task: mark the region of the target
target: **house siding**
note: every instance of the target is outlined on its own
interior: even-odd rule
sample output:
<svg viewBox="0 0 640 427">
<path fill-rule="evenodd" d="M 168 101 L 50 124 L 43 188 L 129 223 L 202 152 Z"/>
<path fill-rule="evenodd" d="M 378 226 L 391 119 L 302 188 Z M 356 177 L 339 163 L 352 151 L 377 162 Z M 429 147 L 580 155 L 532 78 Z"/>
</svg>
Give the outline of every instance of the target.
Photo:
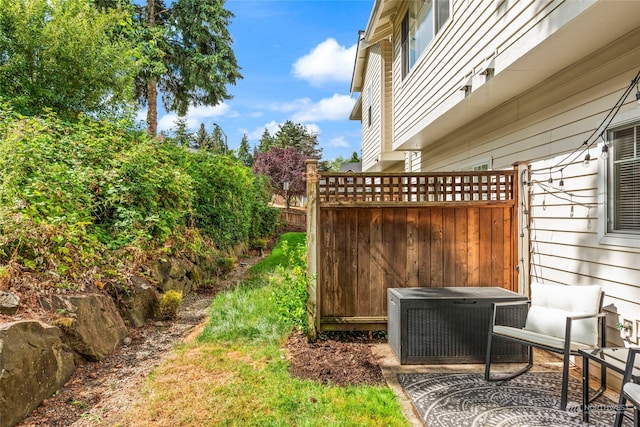
<svg viewBox="0 0 640 427">
<path fill-rule="evenodd" d="M 382 58 L 379 43 L 370 48 L 366 67 L 366 71 L 363 88 L 361 96 L 363 100 L 362 109 L 362 163 L 363 171 L 370 169 L 378 162 L 382 151 L 381 102 L 381 85 L 382 77 L 381 70 Z M 371 123 L 369 126 L 368 109 L 371 101 L 372 106 L 371 119 Z M 370 91 L 372 100 L 367 99 Z"/>
<path fill-rule="evenodd" d="M 589 150 L 592 160 L 586 169 L 582 165 L 581 145 L 596 132 L 640 68 L 640 2 L 570 1 L 518 1 L 474 2 L 455 0 L 452 4 L 451 17 L 407 75 L 402 77 L 400 22 L 406 11 L 406 3 L 398 3 L 394 25 L 391 94 L 386 93 L 382 102 L 392 102 L 391 123 L 383 125 L 392 129 L 392 150 L 405 153 L 403 159 L 383 170 L 430 171 L 453 171 L 489 160 L 492 169 L 510 169 L 516 164 L 529 169 L 521 185 L 520 232 L 527 237 L 519 242 L 520 271 L 531 281 L 580 285 L 599 284 L 606 293 L 605 307 L 611 314 L 608 319 L 610 344 L 624 345 L 613 326 L 621 318 L 640 321 L 640 241 L 628 246 L 605 244 L 601 241 L 602 216 L 601 183 L 607 166 L 600 158 L 600 142 Z M 618 114 L 640 119 L 640 110 L 631 94 Z M 376 143 L 363 140 L 363 155 Z M 459 89 L 466 84 L 472 85 L 469 96 Z M 491 67 L 494 75 L 487 77 L 479 72 Z M 557 186 L 561 178 L 558 165 L 562 165 L 563 189 Z M 615 36 L 606 33 L 615 28 Z M 566 157 L 577 150 L 577 156 Z M 601 18 L 604 25 L 595 25 Z"/>
<path fill-rule="evenodd" d="M 557 167 L 593 133 L 626 88 L 640 65 L 640 30 L 610 47 L 599 52 L 548 80 L 544 83 L 437 142 L 434 148 L 423 152 L 421 170 L 438 171 L 455 170 L 462 164 L 491 157 L 494 169 L 510 168 L 516 162 L 528 162 L 531 169 L 530 184 L 521 188 L 521 194 L 529 194 L 529 251 L 522 247 L 522 264 L 529 258 L 530 281 L 584 285 L 599 284 L 606 293 L 605 305 L 610 314 L 610 344 L 623 345 L 613 325 L 621 318 L 640 320 L 640 249 L 600 244 L 598 236 L 599 218 L 598 181 L 606 166 L 600 158 L 601 144 L 590 149 L 592 160 L 587 169 L 582 166 L 584 155 L 579 152 L 570 158 L 575 160 L 563 168 L 564 189 L 558 187 L 561 177 Z M 620 113 L 640 113 L 636 103 L 630 99 Z"/>
</svg>

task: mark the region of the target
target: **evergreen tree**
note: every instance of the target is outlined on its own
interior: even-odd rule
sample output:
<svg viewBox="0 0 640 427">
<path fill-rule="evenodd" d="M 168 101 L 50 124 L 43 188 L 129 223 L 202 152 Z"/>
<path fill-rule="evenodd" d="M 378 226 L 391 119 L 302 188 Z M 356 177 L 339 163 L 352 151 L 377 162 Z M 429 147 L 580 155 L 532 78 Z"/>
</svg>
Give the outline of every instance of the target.
<svg viewBox="0 0 640 427">
<path fill-rule="evenodd" d="M 356 163 L 361 161 L 361 159 L 359 157 L 357 152 L 355 150 L 352 154 L 351 158 L 350 158 L 346 161 L 349 163 Z"/>
<path fill-rule="evenodd" d="M 257 148 L 257 152 L 259 153 L 263 153 L 269 151 L 274 145 L 274 140 L 272 136 L 270 134 L 267 128 L 265 128 L 263 133 L 259 141 L 259 144 Z M 254 158 L 256 157 L 257 153 L 255 153 Z"/>
<path fill-rule="evenodd" d="M 274 136 L 274 144 L 276 147 L 285 148 L 291 147 L 296 149 L 303 154 L 306 158 L 319 159 L 321 158 L 322 149 L 318 148 L 317 134 L 311 133 L 306 127 L 301 124 L 287 120 L 286 122 L 280 125 L 278 130 Z"/>
<path fill-rule="evenodd" d="M 144 66 L 139 73 L 135 86 L 137 98 L 142 105 L 147 105 L 147 117 L 148 135 L 155 136 L 157 132 L 157 97 L 159 91 L 166 111 L 185 115 L 189 106 L 214 105 L 232 97 L 227 90 L 227 86 L 242 78 L 231 46 L 232 42 L 228 29 L 233 14 L 224 8 L 224 0 L 147 0 L 144 6 L 137 5 L 138 0 L 95 0 L 97 7 L 117 9 L 125 1 L 136 11 L 134 17 L 139 27 L 134 37 L 137 44 L 141 46 Z"/>
<path fill-rule="evenodd" d="M 250 149 L 247 135 L 244 134 L 240 143 L 237 154 L 239 161 L 243 164 L 248 167 L 252 167 L 254 162 L 254 158 L 250 151 Z"/>
<path fill-rule="evenodd" d="M 201 123 L 198 130 L 194 136 L 192 146 L 194 148 L 208 150 L 210 143 L 210 137 L 203 123 Z"/>
<path fill-rule="evenodd" d="M 188 130 L 187 119 L 183 116 L 179 116 L 175 123 L 174 132 L 174 138 L 176 145 L 180 146 L 185 148 L 190 146 L 192 141 L 192 137 Z"/>
<path fill-rule="evenodd" d="M 211 135 L 210 151 L 215 154 L 223 154 L 227 153 L 228 149 L 226 138 L 223 133 L 222 129 L 218 125 L 214 125 L 214 128 Z"/>
</svg>

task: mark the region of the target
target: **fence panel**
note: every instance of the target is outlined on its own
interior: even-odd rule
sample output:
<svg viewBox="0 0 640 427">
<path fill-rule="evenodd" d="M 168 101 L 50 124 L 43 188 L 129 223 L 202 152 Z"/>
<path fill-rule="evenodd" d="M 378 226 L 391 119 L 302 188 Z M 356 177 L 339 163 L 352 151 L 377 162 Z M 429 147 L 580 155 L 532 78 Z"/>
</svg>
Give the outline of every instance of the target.
<svg viewBox="0 0 640 427">
<path fill-rule="evenodd" d="M 290 208 L 291 209 L 281 208 L 280 211 L 280 223 L 286 224 L 289 228 L 296 229 L 304 230 L 306 227 L 306 211 L 303 210 Z"/>
<path fill-rule="evenodd" d="M 495 171 L 491 172 L 435 174 L 318 174 L 316 182 L 318 206 L 314 211 L 317 216 L 316 229 L 306 231 L 317 236 L 315 250 L 307 252 L 316 258 L 317 271 L 314 285 L 309 288 L 314 293 L 316 329 L 323 330 L 385 329 L 387 318 L 386 295 L 389 287 L 495 286 L 517 291 L 515 213 L 517 195 L 515 171 Z"/>
</svg>

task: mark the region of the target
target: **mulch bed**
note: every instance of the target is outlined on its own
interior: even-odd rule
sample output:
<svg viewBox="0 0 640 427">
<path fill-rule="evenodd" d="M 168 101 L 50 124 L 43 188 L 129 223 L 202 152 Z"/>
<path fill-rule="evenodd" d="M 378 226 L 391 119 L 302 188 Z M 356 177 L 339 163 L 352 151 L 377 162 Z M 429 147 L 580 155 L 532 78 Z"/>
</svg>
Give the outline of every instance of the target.
<svg viewBox="0 0 640 427">
<path fill-rule="evenodd" d="M 298 378 L 308 379 L 325 384 L 332 384 L 340 386 L 355 385 L 364 385 L 381 386 L 386 385 L 382 372 L 371 350 L 371 345 L 381 342 L 386 342 L 385 339 L 374 337 L 367 333 L 351 332 L 353 333 L 326 334 L 314 343 L 309 343 L 305 335 L 299 331 L 290 336 L 286 344 L 289 357 L 291 375 Z"/>
</svg>

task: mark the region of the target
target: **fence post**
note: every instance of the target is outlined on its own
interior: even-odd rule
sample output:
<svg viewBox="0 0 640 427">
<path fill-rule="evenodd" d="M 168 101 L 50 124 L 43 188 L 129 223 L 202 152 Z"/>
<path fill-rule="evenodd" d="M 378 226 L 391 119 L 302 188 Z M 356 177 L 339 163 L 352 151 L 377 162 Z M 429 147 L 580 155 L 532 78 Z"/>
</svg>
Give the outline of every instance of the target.
<svg viewBox="0 0 640 427">
<path fill-rule="evenodd" d="M 306 162 L 306 184 L 307 188 L 306 225 L 307 267 L 307 289 L 308 293 L 307 308 L 307 321 L 308 327 L 307 338 L 311 341 L 316 341 L 318 330 L 317 295 L 317 235 L 318 203 L 317 199 L 318 193 L 318 172 L 317 174 L 318 162 L 316 159 L 308 159 Z"/>
</svg>

